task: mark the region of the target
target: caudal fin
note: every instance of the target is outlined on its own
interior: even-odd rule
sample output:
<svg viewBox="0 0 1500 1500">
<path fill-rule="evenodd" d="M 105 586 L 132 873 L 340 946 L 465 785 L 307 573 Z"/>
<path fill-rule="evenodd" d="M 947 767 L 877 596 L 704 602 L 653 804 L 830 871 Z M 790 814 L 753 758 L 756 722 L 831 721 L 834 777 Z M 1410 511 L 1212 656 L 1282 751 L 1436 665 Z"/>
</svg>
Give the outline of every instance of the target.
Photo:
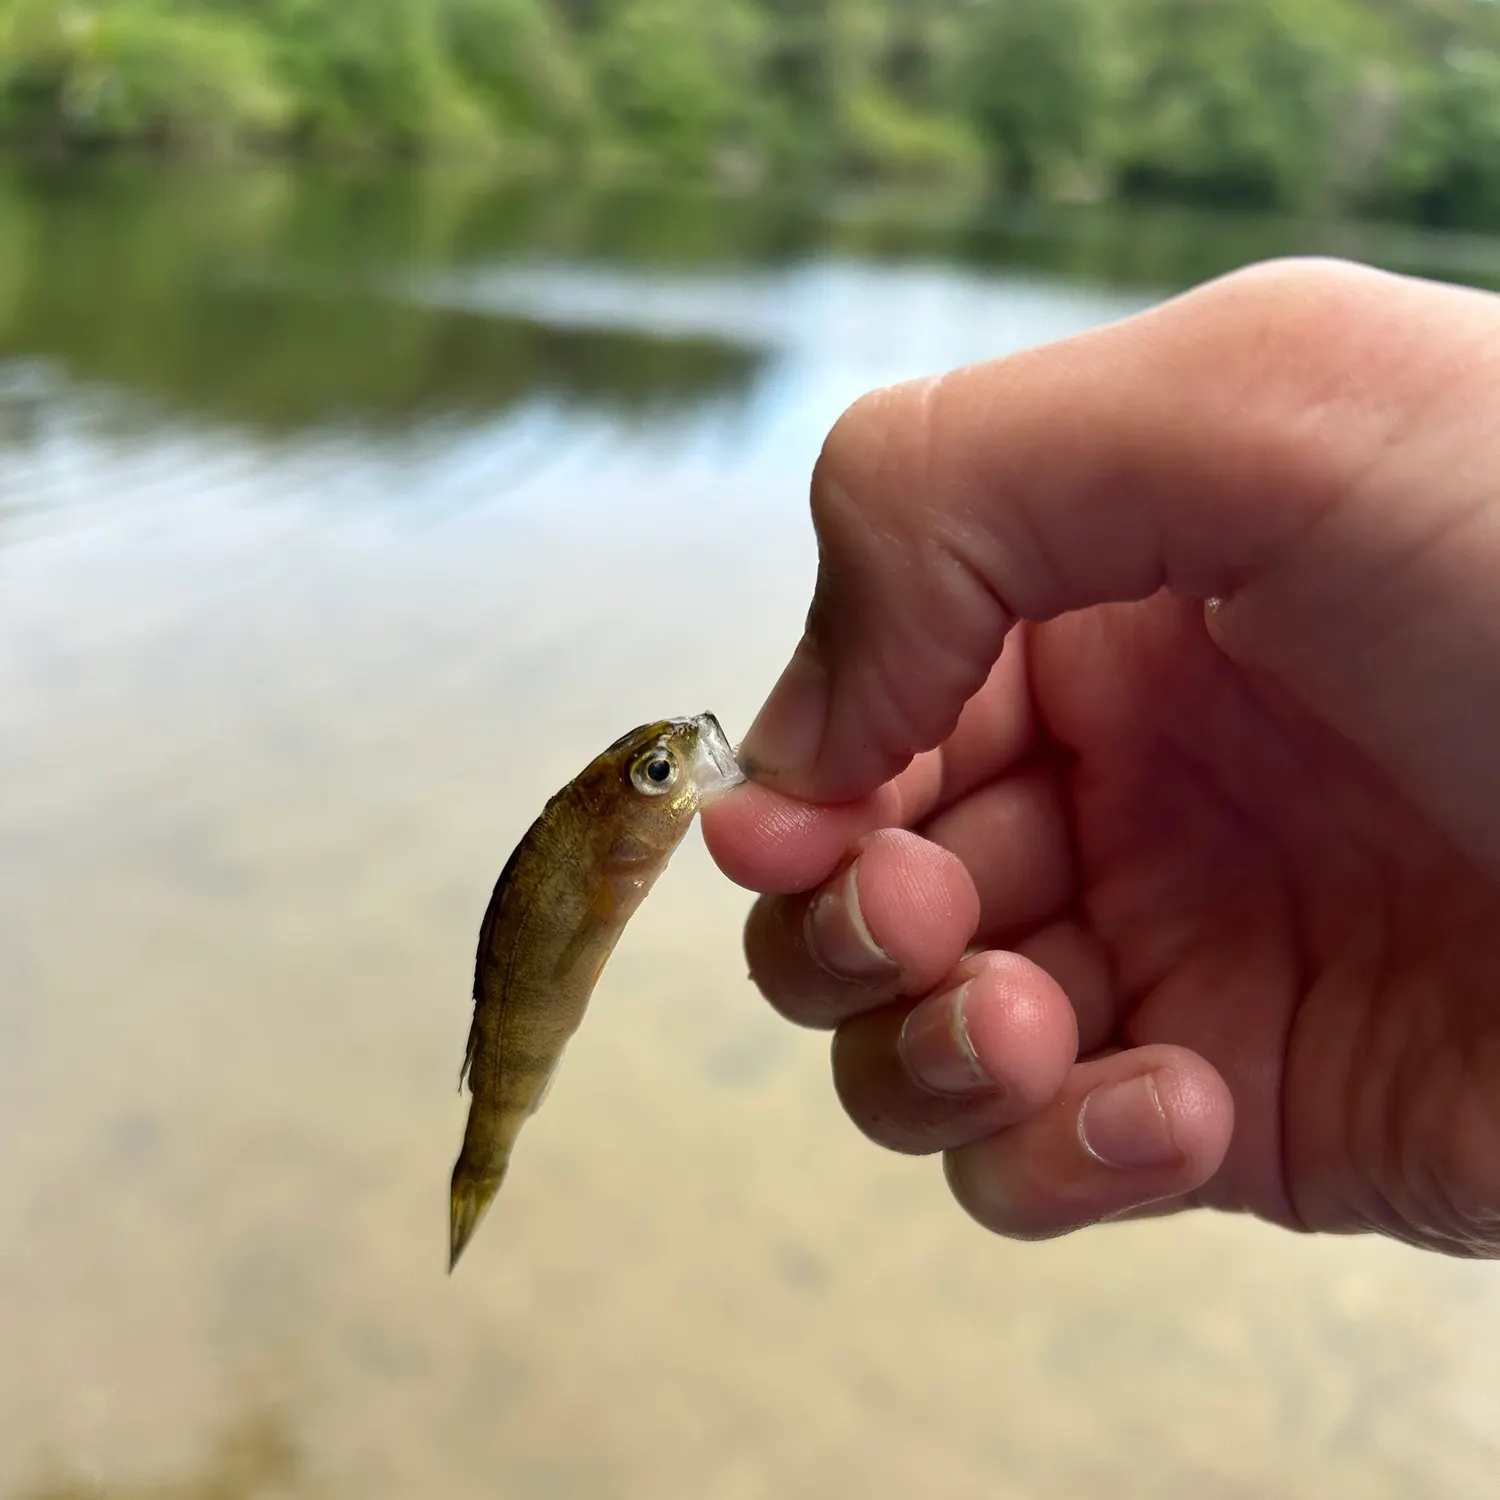
<svg viewBox="0 0 1500 1500">
<path fill-rule="evenodd" d="M 476 1178 L 465 1173 L 461 1165 L 455 1168 L 451 1188 L 450 1237 L 450 1275 L 494 1199 L 504 1178 L 504 1168 L 498 1175 Z"/>
</svg>

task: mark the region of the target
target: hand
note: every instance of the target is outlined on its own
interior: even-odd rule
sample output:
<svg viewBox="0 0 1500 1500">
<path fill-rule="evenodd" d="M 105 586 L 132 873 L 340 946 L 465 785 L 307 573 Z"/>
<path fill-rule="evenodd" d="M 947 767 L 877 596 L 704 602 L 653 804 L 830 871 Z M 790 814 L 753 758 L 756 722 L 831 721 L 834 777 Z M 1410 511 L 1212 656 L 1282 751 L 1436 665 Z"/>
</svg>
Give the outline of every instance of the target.
<svg viewBox="0 0 1500 1500">
<path fill-rule="evenodd" d="M 1125 322 L 1044 349 L 865 397 L 831 433 L 812 484 L 821 569 L 804 639 L 744 743 L 754 780 L 704 816 L 709 847 L 728 875 L 760 893 L 745 938 L 755 980 L 794 1022 L 834 1029 L 833 1076 L 844 1107 L 873 1140 L 903 1152 L 944 1152 L 952 1191 L 980 1222 L 1008 1236 L 1047 1236 L 1106 1219 L 1209 1205 L 1312 1231 L 1372 1230 L 1458 1254 L 1500 1253 L 1500 299 L 1329 263 L 1280 263 L 1236 274 Z"/>
</svg>

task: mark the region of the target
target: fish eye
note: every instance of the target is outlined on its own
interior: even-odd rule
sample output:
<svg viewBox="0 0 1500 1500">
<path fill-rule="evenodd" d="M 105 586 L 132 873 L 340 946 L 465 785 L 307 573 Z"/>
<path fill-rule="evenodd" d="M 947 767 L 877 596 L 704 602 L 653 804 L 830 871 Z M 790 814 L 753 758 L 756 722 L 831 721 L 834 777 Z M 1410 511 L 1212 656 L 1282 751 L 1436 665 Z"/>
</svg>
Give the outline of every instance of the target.
<svg viewBox="0 0 1500 1500">
<path fill-rule="evenodd" d="M 656 749 L 639 758 L 631 769 L 631 779 L 636 788 L 647 795 L 659 795 L 671 789 L 677 779 L 678 767 L 675 758 L 664 750 Z"/>
</svg>

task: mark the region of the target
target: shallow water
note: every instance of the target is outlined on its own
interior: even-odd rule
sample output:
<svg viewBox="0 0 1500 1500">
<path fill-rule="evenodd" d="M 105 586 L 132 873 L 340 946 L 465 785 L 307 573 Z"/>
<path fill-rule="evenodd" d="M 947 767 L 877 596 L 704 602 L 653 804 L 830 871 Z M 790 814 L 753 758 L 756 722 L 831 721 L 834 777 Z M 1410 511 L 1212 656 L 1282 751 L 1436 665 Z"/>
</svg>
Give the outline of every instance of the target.
<svg viewBox="0 0 1500 1500">
<path fill-rule="evenodd" d="M 963 221 L 883 204 L 812 215 L 804 206 L 486 192 L 467 184 L 275 176 L 209 179 L 6 177 L 0 221 L 0 1467 L 5 1500 L 79 1496 L 694 1497 L 1305 1497 L 1489 1496 L 1500 1447 L 1500 1298 L 1492 1272 L 1358 1240 L 1305 1241 L 1223 1217 L 1127 1226 L 1038 1247 L 993 1242 L 951 1208 L 934 1165 L 879 1154 L 844 1121 L 826 1083 L 826 1042 L 776 1022 L 746 982 L 738 931 L 749 898 L 716 875 L 694 835 L 626 936 L 494 1211 L 452 1281 L 445 1276 L 447 1179 L 466 1107 L 456 1090 L 477 925 L 499 866 L 548 793 L 632 722 L 708 708 L 742 731 L 796 636 L 814 571 L 805 478 L 829 422 L 866 387 L 1084 329 L 1251 255 L 1325 247 L 1484 281 L 1500 268 L 1500 248 L 1324 228 L 1071 215 Z"/>
</svg>

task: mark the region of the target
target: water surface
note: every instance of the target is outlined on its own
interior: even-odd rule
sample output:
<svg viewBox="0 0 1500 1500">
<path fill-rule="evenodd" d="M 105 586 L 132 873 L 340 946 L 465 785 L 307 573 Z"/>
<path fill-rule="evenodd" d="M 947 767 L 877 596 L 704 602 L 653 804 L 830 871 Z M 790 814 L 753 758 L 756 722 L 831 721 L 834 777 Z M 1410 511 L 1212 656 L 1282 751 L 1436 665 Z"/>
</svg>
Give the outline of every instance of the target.
<svg viewBox="0 0 1500 1500">
<path fill-rule="evenodd" d="M 0 179 L 0 1381 L 0 1496 L 499 1496 L 519 1500 L 1116 1496 L 1221 1500 L 1490 1495 L 1500 1446 L 1500 1299 L 1490 1272 L 1375 1243 L 1305 1241 L 1224 1217 L 1124 1227 L 1041 1247 L 993 1242 L 949 1205 L 935 1166 L 881 1155 L 845 1123 L 827 1085 L 826 1042 L 776 1022 L 746 982 L 738 932 L 748 898 L 715 874 L 694 834 L 623 941 L 496 1208 L 454 1279 L 445 1277 L 447 1179 L 466 1107 L 456 1090 L 477 925 L 499 865 L 549 792 L 631 723 L 708 708 L 742 731 L 797 635 L 814 569 L 805 480 L 827 425 L 867 387 L 1068 334 L 1147 305 L 1186 282 L 1264 254 L 1321 249 L 1483 282 L 1500 278 L 1500 247 L 1336 227 L 844 202 L 835 205 L 488 188 L 454 179 L 100 172 Z"/>
</svg>

